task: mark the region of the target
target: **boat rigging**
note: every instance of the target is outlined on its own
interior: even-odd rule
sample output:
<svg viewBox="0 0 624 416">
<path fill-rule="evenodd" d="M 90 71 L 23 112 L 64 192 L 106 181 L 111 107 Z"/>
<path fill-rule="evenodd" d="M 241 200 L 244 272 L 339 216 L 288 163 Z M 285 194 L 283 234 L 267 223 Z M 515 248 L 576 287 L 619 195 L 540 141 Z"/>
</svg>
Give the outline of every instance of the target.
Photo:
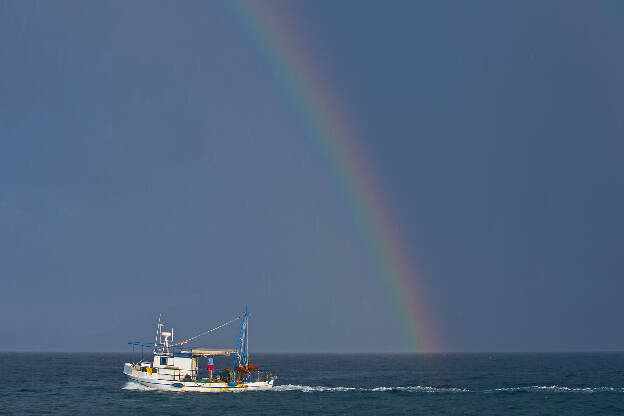
<svg viewBox="0 0 624 416">
<path fill-rule="evenodd" d="M 260 371 L 258 366 L 249 363 L 248 340 L 248 328 L 249 316 L 248 311 L 246 307 L 244 313 L 218 326 L 176 343 L 173 338 L 173 328 L 169 331 L 163 331 L 164 326 L 159 315 L 155 340 L 153 347 L 153 361 L 147 361 L 142 358 L 139 362 L 125 363 L 124 372 L 131 381 L 136 382 L 150 388 L 164 390 L 213 392 L 228 391 L 263 390 L 271 389 L 274 385 L 276 377 L 265 371 Z M 238 320 L 242 320 L 236 347 L 232 349 L 216 349 L 200 348 L 182 349 L 182 346 L 202 336 L 234 323 Z M 212 378 L 213 356 L 234 356 L 232 368 L 225 368 L 217 372 Z M 210 377 L 200 377 L 198 361 L 202 357 L 207 357 Z M 133 352 L 136 345 L 143 347 L 149 345 L 138 342 L 133 342 Z"/>
</svg>

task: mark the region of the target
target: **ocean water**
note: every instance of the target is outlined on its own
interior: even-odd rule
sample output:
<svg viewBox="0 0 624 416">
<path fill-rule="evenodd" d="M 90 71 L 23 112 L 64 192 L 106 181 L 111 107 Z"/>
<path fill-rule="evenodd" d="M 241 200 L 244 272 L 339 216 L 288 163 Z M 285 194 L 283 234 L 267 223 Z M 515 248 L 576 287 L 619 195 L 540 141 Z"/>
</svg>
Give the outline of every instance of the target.
<svg viewBox="0 0 624 416">
<path fill-rule="evenodd" d="M 122 372 L 123 363 L 130 360 L 130 354 L 88 353 L 0 353 L 0 414 L 55 414 L 124 415 L 128 414 L 171 415 L 239 415 L 243 414 L 306 415 L 563 415 L 611 415 L 624 414 L 624 353 L 520 354 L 254 354 L 251 361 L 278 375 L 277 387 L 267 392 L 221 393 L 216 394 L 150 391 L 126 380 Z M 222 359 L 216 366 L 230 365 Z"/>
</svg>

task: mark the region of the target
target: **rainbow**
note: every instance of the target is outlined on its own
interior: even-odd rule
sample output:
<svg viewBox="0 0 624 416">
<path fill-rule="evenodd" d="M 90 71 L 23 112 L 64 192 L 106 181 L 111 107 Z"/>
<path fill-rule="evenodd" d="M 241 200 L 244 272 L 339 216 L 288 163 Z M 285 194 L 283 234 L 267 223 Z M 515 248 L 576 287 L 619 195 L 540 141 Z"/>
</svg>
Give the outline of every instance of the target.
<svg viewBox="0 0 624 416">
<path fill-rule="evenodd" d="M 433 335 L 427 323 L 431 323 L 431 317 L 427 316 L 421 291 L 416 284 L 415 267 L 406 251 L 398 225 L 393 222 L 393 216 L 386 204 L 387 199 L 379 183 L 371 162 L 361 142 L 355 125 L 348 115 L 348 111 L 334 91 L 326 74 L 321 71 L 309 48 L 292 23 L 292 15 L 287 19 L 280 18 L 279 11 L 272 8 L 278 3 L 239 0 L 231 2 L 249 34 L 254 39 L 297 105 L 308 125 L 311 135 L 317 138 L 342 182 L 373 251 L 377 257 L 382 279 L 387 283 L 394 298 L 398 316 L 403 320 L 404 334 L 410 351 L 437 351 Z"/>
</svg>

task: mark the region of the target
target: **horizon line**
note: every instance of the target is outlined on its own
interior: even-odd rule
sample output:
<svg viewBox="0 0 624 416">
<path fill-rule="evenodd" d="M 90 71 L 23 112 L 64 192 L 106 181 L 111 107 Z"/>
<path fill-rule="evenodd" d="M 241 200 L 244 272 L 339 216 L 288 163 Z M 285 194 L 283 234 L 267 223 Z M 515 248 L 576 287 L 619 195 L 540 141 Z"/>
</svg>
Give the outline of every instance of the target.
<svg viewBox="0 0 624 416">
<path fill-rule="evenodd" d="M 453 351 L 422 351 L 418 352 L 408 351 L 313 351 L 258 351 L 253 354 L 334 354 L 338 355 L 351 354 L 355 355 L 360 354 L 375 354 L 418 355 L 434 355 L 457 354 L 581 354 L 604 353 L 624 353 L 624 349 L 602 349 L 600 350 L 529 350 L 523 351 L 519 350 L 497 351 L 488 351 L 484 350 L 466 351 L 459 350 Z M 48 350 L 6 350 L 0 349 L 0 354 L 11 353 L 23 354 L 38 353 L 61 354 L 131 354 L 133 351 L 92 351 Z M 145 354 L 152 354 L 152 351 L 145 351 Z"/>
</svg>

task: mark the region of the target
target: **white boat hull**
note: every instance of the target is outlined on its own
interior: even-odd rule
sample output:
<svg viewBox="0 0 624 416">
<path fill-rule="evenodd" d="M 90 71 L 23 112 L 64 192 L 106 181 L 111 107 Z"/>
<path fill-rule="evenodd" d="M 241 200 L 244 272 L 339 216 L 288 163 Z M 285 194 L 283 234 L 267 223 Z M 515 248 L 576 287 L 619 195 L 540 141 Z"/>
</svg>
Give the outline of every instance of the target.
<svg viewBox="0 0 624 416">
<path fill-rule="evenodd" d="M 129 363 L 125 363 L 124 368 L 124 372 L 130 381 L 138 383 L 148 388 L 156 390 L 177 391 L 215 392 L 259 391 L 272 389 L 274 384 L 274 378 L 267 381 L 249 382 L 238 383 L 235 385 L 231 385 L 226 382 L 180 381 L 168 378 L 160 378 L 164 376 L 157 373 L 149 373 L 142 371 L 138 371 Z"/>
</svg>

